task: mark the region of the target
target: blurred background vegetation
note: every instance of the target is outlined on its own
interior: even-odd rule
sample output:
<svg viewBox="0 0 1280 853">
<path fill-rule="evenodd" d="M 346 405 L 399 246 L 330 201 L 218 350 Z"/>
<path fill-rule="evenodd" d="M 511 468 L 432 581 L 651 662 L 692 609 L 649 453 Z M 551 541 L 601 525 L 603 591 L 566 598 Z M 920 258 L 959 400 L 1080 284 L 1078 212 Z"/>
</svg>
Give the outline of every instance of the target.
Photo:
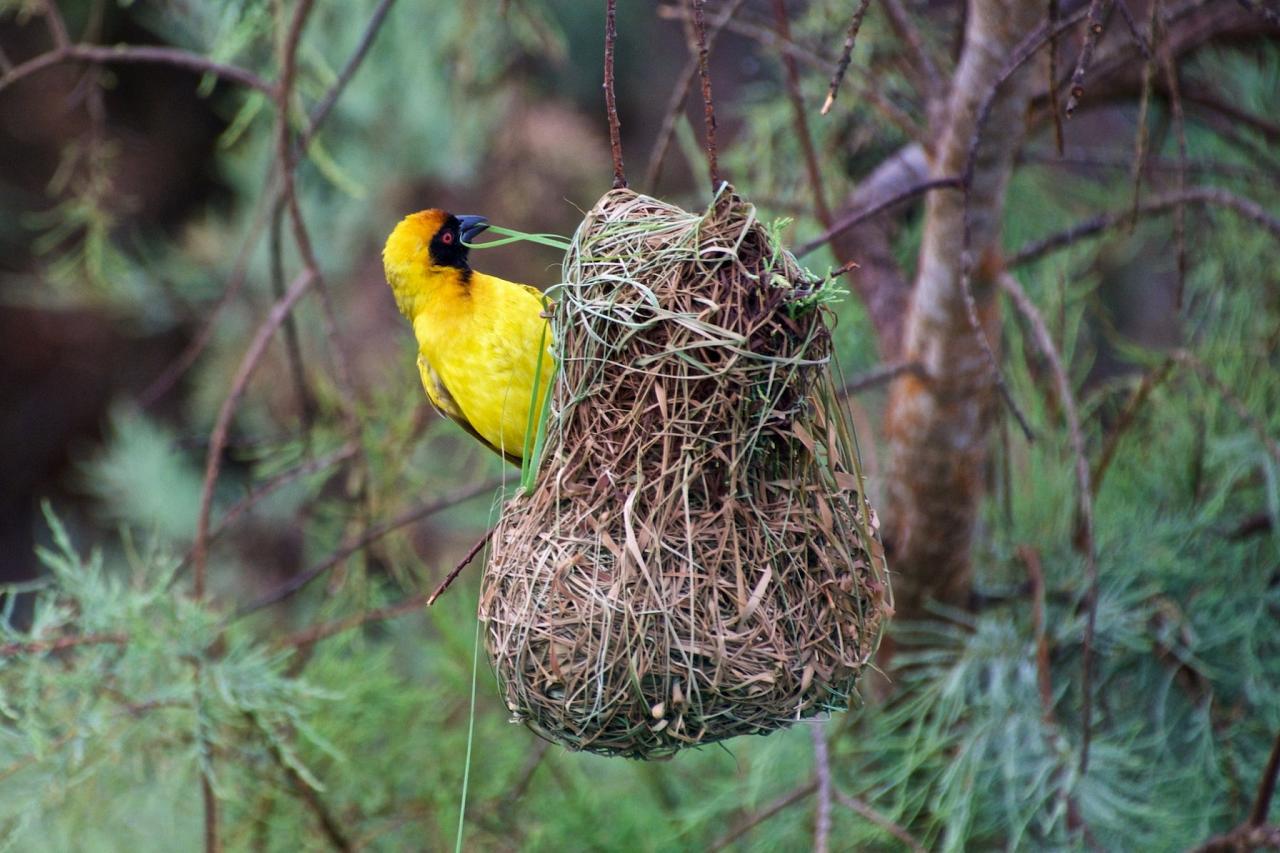
<svg viewBox="0 0 1280 853">
<path fill-rule="evenodd" d="M 603 4 L 555 0 L 315 3 L 298 40 L 285 144 L 305 133 L 363 39 L 372 45 L 296 165 L 296 195 L 322 278 L 271 341 L 229 422 L 211 502 L 206 595 L 190 594 L 210 437 L 256 330 L 308 260 L 276 205 L 281 112 L 268 93 L 169 64 L 63 62 L 9 82 L 11 70 L 61 44 L 42 0 L 0 0 L 0 582 L 0 836 L 15 850 L 188 850 L 206 843 L 211 802 L 226 849 L 443 849 L 462 841 L 470 849 L 808 849 L 819 837 L 838 849 L 1184 849 L 1237 825 L 1250 813 L 1280 722 L 1280 249 L 1268 230 L 1223 210 L 1187 209 L 1183 284 L 1168 218 L 1123 225 L 1017 270 L 1060 346 L 1079 402 L 1092 464 L 1117 439 L 1095 506 L 1099 568 L 1091 762 L 1079 772 L 1084 558 L 1074 542 L 1071 446 L 1044 362 L 1013 311 L 1003 320 L 1004 370 L 1039 435 L 1035 444 L 996 430 L 974 557 L 973 603 L 896 624 L 892 678 L 869 683 L 861 707 L 828 721 L 645 764 L 568 753 L 509 723 L 475 639 L 476 565 L 428 612 L 419 603 L 491 522 L 518 475 L 423 404 L 412 339 L 381 276 L 380 242 L 404 213 L 434 205 L 517 229 L 568 234 L 611 181 L 601 87 Z M 876 4 L 865 18 L 846 85 L 830 116 L 817 115 L 854 3 L 791 0 L 791 42 L 775 35 L 771 2 L 746 0 L 711 53 L 725 175 L 798 245 L 820 234 L 780 55 L 796 56 L 826 194 L 834 204 L 911 137 L 892 115 L 925 123 L 901 36 Z M 1280 210 L 1280 47 L 1272 19 L 1258 14 L 1253 33 L 1206 44 L 1178 58 L 1185 89 L 1188 175 Z M 1049 122 L 1033 126 L 1010 181 L 1001 241 L 1008 252 L 1096 213 L 1132 204 L 1137 99 L 1100 99 L 1070 122 L 1061 156 Z M 297 6 L 293 0 L 67 0 L 59 5 L 70 42 L 173 47 L 277 80 Z M 656 188 L 640 182 L 688 50 L 678 4 L 620 3 L 616 85 L 629 173 L 638 187 L 695 209 L 708 201 L 698 103 L 687 104 Z M 1157 91 L 1148 104 L 1144 194 L 1175 187 L 1178 140 L 1169 100 Z M 557 252 L 523 242 L 473 255 L 478 268 L 545 288 L 559 278 Z M 854 295 L 837 307 L 839 360 L 850 377 L 876 366 L 881 355 L 864 304 Z M 849 396 L 875 498 L 885 493 L 884 391 Z M 954 58 L 964 4 L 935 0 L 907 3 L 944 71 Z M 921 243 L 920 206 L 897 211 L 891 250 L 910 275 Z M 839 264 L 824 247 L 805 259 L 820 274 Z M 1144 28 L 1148 3 L 1131 5 Z"/>
</svg>

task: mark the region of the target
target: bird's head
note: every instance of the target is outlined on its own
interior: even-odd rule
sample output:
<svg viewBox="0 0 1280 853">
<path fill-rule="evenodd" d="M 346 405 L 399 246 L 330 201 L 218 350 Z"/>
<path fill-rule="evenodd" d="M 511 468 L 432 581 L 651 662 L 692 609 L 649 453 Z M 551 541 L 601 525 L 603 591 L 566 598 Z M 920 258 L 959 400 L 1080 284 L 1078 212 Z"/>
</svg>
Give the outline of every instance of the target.
<svg viewBox="0 0 1280 853">
<path fill-rule="evenodd" d="M 430 273 L 460 272 L 466 281 L 470 274 L 468 260 L 469 244 L 489 226 L 485 217 L 466 215 L 457 216 L 438 209 L 428 209 L 411 214 L 402 219 L 389 236 L 383 251 L 384 269 L 400 310 L 408 316 L 415 290 Z"/>
</svg>

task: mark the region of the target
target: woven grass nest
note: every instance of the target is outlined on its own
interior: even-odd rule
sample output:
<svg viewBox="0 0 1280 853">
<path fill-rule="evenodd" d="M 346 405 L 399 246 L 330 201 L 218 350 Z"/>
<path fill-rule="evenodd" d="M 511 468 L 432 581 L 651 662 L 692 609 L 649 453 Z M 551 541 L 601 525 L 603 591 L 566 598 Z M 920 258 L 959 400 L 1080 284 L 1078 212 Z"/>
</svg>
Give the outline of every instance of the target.
<svg viewBox="0 0 1280 853">
<path fill-rule="evenodd" d="M 553 317 L 558 365 L 536 487 L 508 502 L 495 533 L 479 601 L 489 655 L 512 716 L 539 734 L 573 749 L 638 758 L 661 758 L 688 747 L 746 734 L 765 734 L 815 714 L 848 706 L 858 675 L 874 655 L 892 604 L 877 519 L 866 500 L 852 432 L 833 395 L 825 293 L 755 218 L 755 211 L 725 187 L 705 214 L 695 214 L 625 189 L 611 191 L 588 213 L 567 253 Z"/>
</svg>

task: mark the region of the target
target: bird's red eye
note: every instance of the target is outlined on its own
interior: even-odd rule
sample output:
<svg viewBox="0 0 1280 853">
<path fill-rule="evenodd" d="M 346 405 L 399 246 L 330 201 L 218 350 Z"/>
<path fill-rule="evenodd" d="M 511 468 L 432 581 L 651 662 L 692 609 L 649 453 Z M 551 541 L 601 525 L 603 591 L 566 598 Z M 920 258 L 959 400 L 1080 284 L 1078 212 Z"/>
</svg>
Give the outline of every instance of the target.
<svg viewBox="0 0 1280 853">
<path fill-rule="evenodd" d="M 451 232 L 446 232 L 441 235 L 441 242 L 446 245 L 449 245 L 453 243 L 454 237 Z"/>
</svg>

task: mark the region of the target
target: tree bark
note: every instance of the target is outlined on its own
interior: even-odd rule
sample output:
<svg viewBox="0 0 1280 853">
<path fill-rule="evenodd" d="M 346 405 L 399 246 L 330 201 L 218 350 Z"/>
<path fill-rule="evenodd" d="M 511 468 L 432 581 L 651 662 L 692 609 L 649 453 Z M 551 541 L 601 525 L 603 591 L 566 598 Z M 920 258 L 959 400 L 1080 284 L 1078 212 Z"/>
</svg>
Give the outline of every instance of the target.
<svg viewBox="0 0 1280 853">
<path fill-rule="evenodd" d="M 901 359 L 922 364 L 923 375 L 904 375 L 892 387 L 887 418 L 892 467 L 889 485 L 888 539 L 895 576 L 895 599 L 899 615 L 919 616 L 930 598 L 952 606 L 966 606 L 971 585 L 970 552 L 983 486 L 983 471 L 995 408 L 992 367 L 969 322 L 961 285 L 964 222 L 963 195 L 958 189 L 929 194 L 916 279 L 903 326 Z M 931 177 L 963 174 L 981 103 L 993 86 L 1016 45 L 1043 17 L 1043 3 L 1026 0 L 971 0 L 963 50 L 934 138 L 939 140 L 928 162 Z M 1001 86 L 981 136 L 970 192 L 971 244 L 974 256 L 973 288 L 980 319 L 993 346 L 998 346 L 998 321 L 993 282 L 998 266 L 997 245 L 1007 180 L 1023 135 L 1036 64 L 1032 63 Z"/>
</svg>

